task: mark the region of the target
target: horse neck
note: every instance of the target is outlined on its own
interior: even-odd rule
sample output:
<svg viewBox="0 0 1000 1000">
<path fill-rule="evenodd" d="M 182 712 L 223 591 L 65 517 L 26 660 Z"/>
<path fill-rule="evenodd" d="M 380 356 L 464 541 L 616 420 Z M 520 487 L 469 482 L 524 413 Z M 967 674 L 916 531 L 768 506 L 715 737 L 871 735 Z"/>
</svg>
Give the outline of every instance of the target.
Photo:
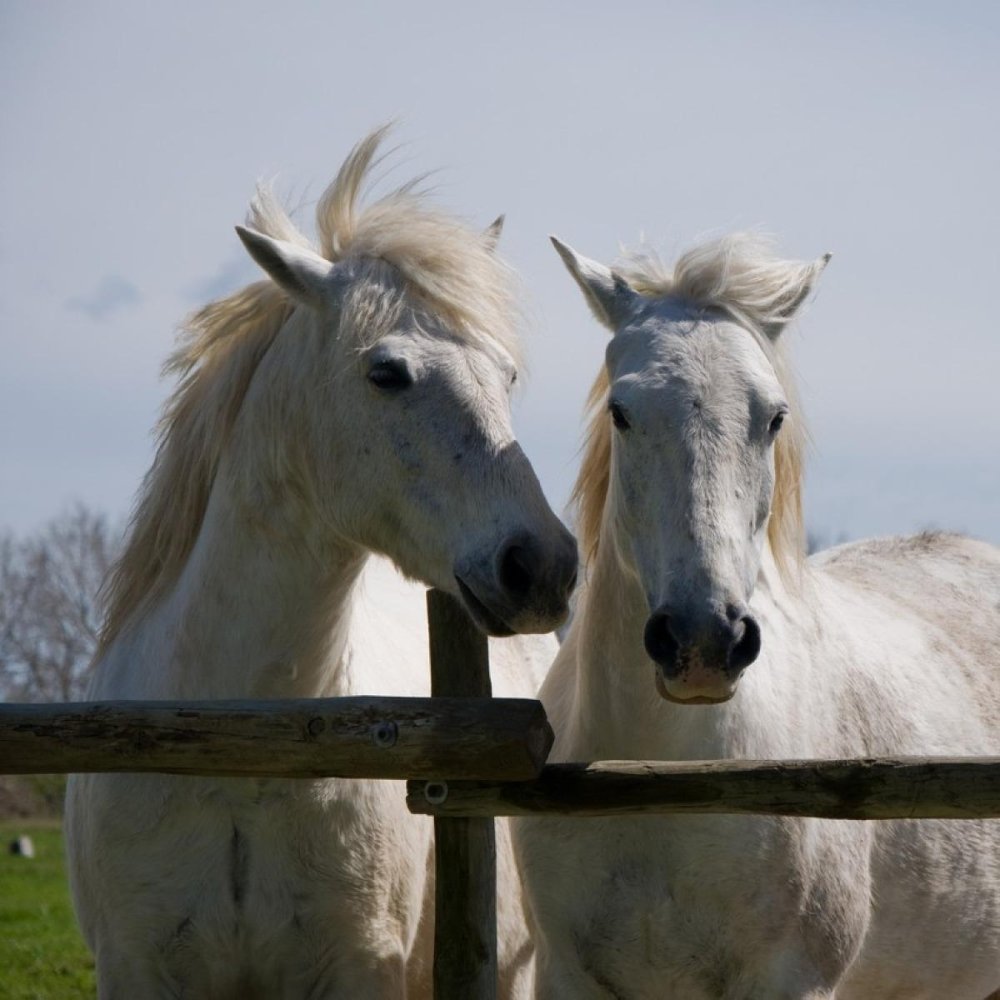
<svg viewBox="0 0 1000 1000">
<path fill-rule="evenodd" d="M 639 578 L 622 562 L 612 542 L 603 540 L 592 562 L 574 623 L 563 649 L 564 653 L 575 656 L 572 739 L 571 756 L 611 759 L 659 759 L 669 756 L 658 735 L 663 727 L 664 703 L 655 690 L 653 666 L 642 645 L 647 603 Z"/>
<path fill-rule="evenodd" d="M 744 683 L 734 700 L 719 706 L 684 706 L 668 702 L 655 691 L 654 667 L 642 644 L 648 609 L 640 578 L 609 542 L 598 549 L 571 633 L 564 645 L 564 655 L 575 658 L 572 719 L 572 755 L 609 759 L 710 759 L 727 756 L 746 741 L 744 730 L 759 707 L 751 688 L 757 688 L 762 670 L 781 669 L 781 657 L 765 656 L 748 669 L 758 673 L 749 684 Z M 766 621 L 787 622 L 798 617 L 800 600 L 787 590 L 770 551 L 766 549 L 752 607 Z"/>
<path fill-rule="evenodd" d="M 330 541 L 317 523 L 310 524 L 291 500 L 278 500 L 268 506 L 266 522 L 246 499 L 235 495 L 241 477 L 226 475 L 226 466 L 239 463 L 236 457 L 220 469 L 197 541 L 175 587 L 141 626 L 139 648 L 160 661 L 157 669 L 146 673 L 158 697 L 217 698 L 324 697 L 348 692 L 351 680 L 346 665 L 347 636 L 354 588 L 367 556 L 363 549 Z M 136 653 L 134 641 L 127 652 Z"/>
</svg>

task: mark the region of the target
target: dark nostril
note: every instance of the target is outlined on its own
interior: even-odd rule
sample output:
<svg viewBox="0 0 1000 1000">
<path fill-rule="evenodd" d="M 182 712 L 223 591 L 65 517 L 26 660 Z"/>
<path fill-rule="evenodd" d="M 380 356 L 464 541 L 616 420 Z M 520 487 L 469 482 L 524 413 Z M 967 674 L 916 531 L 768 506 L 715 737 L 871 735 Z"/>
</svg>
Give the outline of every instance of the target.
<svg viewBox="0 0 1000 1000">
<path fill-rule="evenodd" d="M 500 583 L 508 593 L 522 596 L 528 593 L 532 586 L 533 576 L 527 551 L 522 546 L 515 544 L 509 546 L 502 555 L 499 570 Z"/>
<path fill-rule="evenodd" d="M 648 619 L 644 632 L 644 643 L 647 653 L 655 662 L 668 671 L 675 669 L 679 645 L 671 628 L 670 616 L 662 612 L 656 612 Z"/>
<path fill-rule="evenodd" d="M 741 671 L 756 660 L 761 648 L 761 636 L 760 629 L 755 619 L 749 615 L 744 615 L 734 626 L 734 639 L 729 648 L 727 656 L 727 665 L 730 671 L 735 672 Z"/>
</svg>

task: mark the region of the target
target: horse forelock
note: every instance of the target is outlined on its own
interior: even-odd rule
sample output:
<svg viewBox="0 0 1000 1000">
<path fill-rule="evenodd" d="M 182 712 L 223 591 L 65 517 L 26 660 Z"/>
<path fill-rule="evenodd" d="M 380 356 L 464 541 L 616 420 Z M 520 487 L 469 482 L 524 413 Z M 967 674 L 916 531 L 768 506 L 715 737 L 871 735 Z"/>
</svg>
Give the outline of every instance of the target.
<svg viewBox="0 0 1000 1000">
<path fill-rule="evenodd" d="M 796 581 L 804 565 L 805 535 L 802 507 L 802 480 L 807 437 L 791 369 L 782 340 L 771 332 L 784 326 L 810 286 L 819 265 L 783 261 L 772 255 L 770 239 L 751 233 L 737 233 L 693 248 L 680 257 L 673 270 L 667 269 L 655 254 L 647 250 L 628 254 L 616 268 L 634 290 L 648 298 L 674 298 L 699 308 L 716 309 L 728 315 L 754 337 L 775 370 L 792 410 L 775 444 L 775 485 L 767 536 L 775 561 L 789 584 Z M 609 490 L 612 434 L 607 413 L 608 373 L 603 367 L 588 396 L 589 423 L 581 466 L 573 493 L 581 550 L 590 561 L 598 550 Z"/>
<path fill-rule="evenodd" d="M 361 205 L 362 190 L 388 128 L 372 132 L 355 147 L 317 204 L 318 249 L 295 225 L 270 189 L 260 185 L 248 213 L 248 225 L 266 235 L 315 250 L 332 262 L 348 261 L 352 287 L 346 288 L 337 337 L 353 338 L 360 349 L 388 332 L 406 304 L 433 317 L 470 345 L 499 346 L 521 363 L 513 273 L 494 255 L 482 232 L 428 204 L 410 183 L 369 205 Z M 278 285 L 261 280 L 196 312 L 183 327 L 178 347 L 165 364 L 164 373 L 180 377 L 176 388 L 167 401 L 158 428 L 158 448 L 135 505 L 128 541 L 104 589 L 105 618 L 99 653 L 111 643 L 131 617 L 175 580 L 190 554 L 201 527 L 218 464 L 258 365 L 295 309 Z"/>
<path fill-rule="evenodd" d="M 369 279 L 392 295 L 396 290 L 409 298 L 414 307 L 435 317 L 453 332 L 470 343 L 497 344 L 521 364 L 518 303 L 514 273 L 493 251 L 485 234 L 461 219 L 435 207 L 419 189 L 420 177 L 365 205 L 362 193 L 374 170 L 383 160 L 378 151 L 390 128 L 383 125 L 356 145 L 316 205 L 317 247 L 309 247 L 331 262 L 349 262 L 351 275 L 360 280 Z M 247 223 L 263 233 L 308 247 L 311 243 L 295 227 L 269 188 L 259 186 Z M 389 275 L 398 280 L 398 290 L 385 281 L 387 264 Z M 363 333 L 362 324 L 349 324 L 350 329 Z"/>
</svg>

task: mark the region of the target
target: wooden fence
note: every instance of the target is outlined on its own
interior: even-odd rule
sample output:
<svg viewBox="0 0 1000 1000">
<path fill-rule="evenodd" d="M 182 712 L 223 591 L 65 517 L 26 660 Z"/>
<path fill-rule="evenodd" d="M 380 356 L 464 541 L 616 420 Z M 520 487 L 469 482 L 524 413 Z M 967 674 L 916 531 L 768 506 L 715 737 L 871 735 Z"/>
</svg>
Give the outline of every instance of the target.
<svg viewBox="0 0 1000 1000">
<path fill-rule="evenodd" d="M 732 813 L 822 817 L 853 820 L 925 818 L 1000 818 L 1000 758 L 920 758 L 818 761 L 597 762 L 544 765 L 554 737 L 539 702 L 525 699 L 492 699 L 486 638 L 473 627 L 458 602 L 439 591 L 428 594 L 432 698 L 361 697 L 272 701 L 130 702 L 0 705 L 0 773 L 146 772 L 253 777 L 409 778 L 407 801 L 411 812 L 434 816 L 436 878 L 434 1000 L 493 1000 L 496 995 L 496 881 L 494 817 L 513 815 L 607 816 L 642 813 Z"/>
</svg>

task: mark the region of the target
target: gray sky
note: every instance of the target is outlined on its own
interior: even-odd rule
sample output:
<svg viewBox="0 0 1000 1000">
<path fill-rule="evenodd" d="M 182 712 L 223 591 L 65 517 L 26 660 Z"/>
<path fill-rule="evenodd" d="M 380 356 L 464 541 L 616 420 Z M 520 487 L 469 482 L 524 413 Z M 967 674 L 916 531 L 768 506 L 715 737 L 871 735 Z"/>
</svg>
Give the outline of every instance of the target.
<svg viewBox="0 0 1000 1000">
<path fill-rule="evenodd" d="M 0 8 L 0 484 L 0 526 L 30 530 L 77 498 L 115 515 L 124 513 L 152 456 L 151 425 L 170 386 L 157 377 L 179 321 L 200 303 L 257 276 L 233 233 L 259 176 L 272 177 L 304 218 L 352 144 L 374 125 L 398 116 L 402 149 L 392 181 L 436 167 L 440 202 L 483 225 L 503 210 L 509 218 L 501 249 L 521 274 L 531 313 L 530 372 L 515 414 L 521 438 L 554 505 L 564 505 L 577 463 L 583 398 L 601 360 L 605 340 L 545 237 L 552 231 L 587 255 L 608 261 L 643 234 L 669 257 L 700 237 L 748 226 L 772 231 L 790 258 L 835 252 L 818 294 L 793 335 L 801 393 L 814 441 L 807 487 L 807 522 L 829 539 L 945 526 L 1000 541 L 1000 341 L 990 292 L 1000 276 L 1000 128 L 1000 5 L 989 3 L 538 3 L 129 3 L 5 1 Z"/>
</svg>

